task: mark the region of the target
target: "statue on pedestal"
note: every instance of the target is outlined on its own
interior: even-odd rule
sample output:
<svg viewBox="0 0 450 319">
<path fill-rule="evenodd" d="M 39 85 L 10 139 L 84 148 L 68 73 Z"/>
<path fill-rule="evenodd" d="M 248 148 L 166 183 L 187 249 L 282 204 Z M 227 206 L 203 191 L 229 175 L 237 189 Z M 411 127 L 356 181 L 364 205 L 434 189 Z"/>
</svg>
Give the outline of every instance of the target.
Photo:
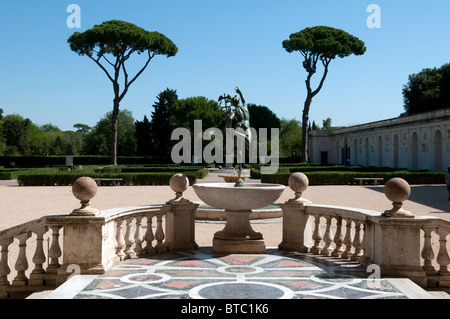
<svg viewBox="0 0 450 319">
<path fill-rule="evenodd" d="M 239 97 L 236 95 L 233 97 L 225 94 L 219 97 L 219 102 L 224 100 L 225 104 L 224 108 L 226 112 L 227 118 L 226 124 L 226 128 L 232 128 L 233 121 L 236 121 L 234 134 L 243 137 L 249 144 L 251 139 L 250 122 L 250 117 L 246 101 L 240 89 L 237 86 L 235 90 Z M 238 176 L 235 186 L 243 186 L 243 180 L 241 179 L 242 167 L 242 163 L 238 163 L 239 165 Z M 245 150 L 239 150 L 242 152 Z M 231 107 L 234 106 L 234 109 Z"/>
</svg>

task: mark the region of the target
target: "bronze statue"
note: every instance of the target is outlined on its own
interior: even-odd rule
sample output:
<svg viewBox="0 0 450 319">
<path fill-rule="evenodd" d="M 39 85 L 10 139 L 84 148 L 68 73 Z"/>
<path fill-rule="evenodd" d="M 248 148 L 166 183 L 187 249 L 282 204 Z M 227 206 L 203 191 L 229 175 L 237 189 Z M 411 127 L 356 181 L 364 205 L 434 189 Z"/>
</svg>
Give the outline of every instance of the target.
<svg viewBox="0 0 450 319">
<path fill-rule="evenodd" d="M 227 118 L 226 127 L 231 129 L 233 120 L 237 120 L 236 121 L 235 129 L 241 128 L 244 132 L 250 128 L 250 117 L 246 102 L 244 97 L 242 93 L 238 87 L 236 87 L 236 93 L 239 93 L 240 98 L 236 95 L 233 97 L 225 94 L 219 97 L 219 102 L 225 99 L 225 106 L 222 108 L 226 110 Z M 250 140 L 251 136 L 249 135 L 245 137 Z M 234 110 L 231 109 L 232 106 L 234 106 Z M 242 104 L 239 103 L 242 101 Z M 247 132 L 250 134 L 250 131 Z M 230 103 L 230 105 L 227 104 Z"/>
<path fill-rule="evenodd" d="M 236 122 L 235 127 L 235 134 L 241 136 L 250 143 L 251 138 L 250 123 L 250 117 L 246 102 L 244 97 L 240 89 L 236 86 L 236 93 L 239 94 L 240 98 L 236 95 L 233 97 L 225 94 L 219 97 L 219 102 L 225 100 L 225 106 L 223 107 L 225 110 L 227 115 L 226 128 L 232 128 L 232 123 L 234 119 Z M 242 163 L 239 163 L 239 167 L 238 174 L 239 177 L 235 185 L 236 187 L 243 186 L 243 182 L 241 178 L 242 168 Z M 234 110 L 232 110 L 232 106 L 234 106 Z"/>
</svg>

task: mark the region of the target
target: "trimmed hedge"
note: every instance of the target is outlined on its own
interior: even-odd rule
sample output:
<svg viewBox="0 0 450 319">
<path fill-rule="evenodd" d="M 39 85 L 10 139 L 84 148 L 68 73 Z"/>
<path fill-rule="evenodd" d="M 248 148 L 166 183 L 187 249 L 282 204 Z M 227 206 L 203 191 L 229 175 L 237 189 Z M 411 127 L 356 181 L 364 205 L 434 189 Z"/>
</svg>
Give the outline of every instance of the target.
<svg viewBox="0 0 450 319">
<path fill-rule="evenodd" d="M 83 176 L 88 176 L 92 178 L 122 178 L 120 185 L 169 185 L 170 178 L 174 175 L 172 172 L 139 173 L 124 173 L 112 174 L 90 173 L 84 173 L 81 171 L 77 172 L 71 172 L 56 174 L 26 174 L 17 176 L 17 180 L 20 186 L 67 186 L 72 185 L 75 180 Z M 198 175 L 194 172 L 183 172 L 188 178 L 191 185 L 195 183 Z"/>
<path fill-rule="evenodd" d="M 54 166 L 56 167 L 46 168 L 28 168 L 4 169 L 0 169 L 0 180 L 8 180 L 17 179 L 18 176 L 24 174 L 45 174 L 49 173 L 56 174 L 60 172 L 68 171 L 72 170 L 72 167 L 68 166 Z"/>
<path fill-rule="evenodd" d="M 196 180 L 204 178 L 208 173 L 208 169 L 203 166 L 180 166 L 174 167 L 159 164 L 159 166 L 143 167 L 110 166 L 106 167 L 88 166 L 82 170 L 71 170 L 67 167 L 44 168 L 24 170 L 20 170 L 16 172 L 19 185 L 24 186 L 53 186 L 72 185 L 75 180 L 82 176 L 88 176 L 94 178 L 122 178 L 120 185 L 169 185 L 170 178 L 177 173 L 182 173 L 188 177 L 190 183 L 194 184 Z"/>
<path fill-rule="evenodd" d="M 355 184 L 354 178 L 365 177 L 384 178 L 384 183 L 395 177 L 399 177 L 405 179 L 410 185 L 425 184 L 443 184 L 445 180 L 445 173 L 439 172 L 434 173 L 410 172 L 406 171 L 388 172 L 338 172 L 327 171 L 325 172 L 302 172 L 309 178 L 309 185 L 351 185 Z M 260 178 L 262 183 L 272 183 L 288 185 L 288 180 L 292 173 L 282 173 L 267 175 L 258 174 L 258 170 L 252 170 L 252 178 Z"/>
<path fill-rule="evenodd" d="M 202 170 L 207 168 L 200 166 L 178 166 L 174 167 L 170 166 L 134 166 L 130 167 L 126 166 L 110 166 L 99 169 L 99 172 L 108 173 L 125 173 L 148 172 L 172 172 L 176 173 L 181 172 L 194 172 Z"/>
</svg>

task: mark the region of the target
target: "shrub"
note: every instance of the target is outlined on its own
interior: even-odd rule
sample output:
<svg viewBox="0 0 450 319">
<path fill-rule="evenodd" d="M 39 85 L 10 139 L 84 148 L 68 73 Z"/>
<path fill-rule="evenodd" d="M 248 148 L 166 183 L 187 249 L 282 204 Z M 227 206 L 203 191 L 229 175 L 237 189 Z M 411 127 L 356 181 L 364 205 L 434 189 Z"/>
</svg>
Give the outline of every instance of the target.
<svg viewBox="0 0 450 319">
<path fill-rule="evenodd" d="M 84 176 L 88 176 L 92 178 L 122 178 L 120 185 L 169 185 L 170 178 L 175 174 L 172 172 L 163 172 L 117 173 L 92 173 L 80 171 L 74 171 L 72 172 L 50 173 L 28 174 L 22 174 L 17 176 L 17 179 L 20 186 L 65 186 L 72 185 L 77 178 Z M 191 185 L 195 183 L 198 178 L 203 178 L 206 169 L 201 169 L 201 170 L 189 172 L 183 172 L 183 174 L 187 176 Z"/>
<path fill-rule="evenodd" d="M 440 184 L 444 183 L 445 174 L 440 172 L 434 173 L 425 173 L 404 171 L 390 172 L 341 172 L 324 171 L 326 172 L 302 172 L 309 178 L 309 185 L 351 185 L 355 184 L 354 178 L 361 177 L 371 177 L 384 178 L 384 182 L 387 182 L 390 178 L 399 177 L 405 179 L 410 185 L 425 184 Z M 292 173 L 277 173 L 279 174 L 265 175 L 260 175 L 261 182 L 266 183 L 272 183 L 288 185 L 288 180 Z M 255 171 L 254 176 L 258 175 Z"/>
</svg>

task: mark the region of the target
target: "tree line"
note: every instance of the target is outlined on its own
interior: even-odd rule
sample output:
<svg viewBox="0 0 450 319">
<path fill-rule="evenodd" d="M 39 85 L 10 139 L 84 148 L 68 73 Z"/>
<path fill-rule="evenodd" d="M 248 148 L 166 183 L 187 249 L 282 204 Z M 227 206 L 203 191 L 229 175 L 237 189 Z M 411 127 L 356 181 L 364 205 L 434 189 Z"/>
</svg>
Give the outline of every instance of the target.
<svg viewBox="0 0 450 319">
<path fill-rule="evenodd" d="M 152 111 L 141 120 L 134 119 L 132 112 L 126 109 L 120 110 L 118 116 L 117 145 L 117 156 L 152 156 L 166 158 L 170 158 L 171 149 L 178 141 L 171 141 L 171 133 L 175 128 L 184 127 L 193 132 L 194 126 L 194 120 L 202 120 L 203 130 L 213 127 L 225 129 L 226 114 L 217 101 L 201 96 L 179 99 L 176 91 L 168 88 L 157 95 L 156 99 L 152 106 Z M 66 155 L 69 150 L 74 155 L 94 155 L 109 156 L 111 147 L 111 128 L 112 112 L 107 113 L 92 127 L 82 123 L 75 124 L 73 130 L 63 131 L 53 124 L 36 125 L 29 119 L 17 114 L 4 115 L 0 108 L 0 156 L 41 156 Z M 280 119 L 269 107 L 249 103 L 248 107 L 250 114 L 251 126 L 259 132 L 259 128 L 267 128 L 270 137 L 270 128 L 276 128 L 280 129 L 280 155 L 286 157 L 299 157 L 301 150 L 301 122 L 294 119 Z"/>
</svg>

